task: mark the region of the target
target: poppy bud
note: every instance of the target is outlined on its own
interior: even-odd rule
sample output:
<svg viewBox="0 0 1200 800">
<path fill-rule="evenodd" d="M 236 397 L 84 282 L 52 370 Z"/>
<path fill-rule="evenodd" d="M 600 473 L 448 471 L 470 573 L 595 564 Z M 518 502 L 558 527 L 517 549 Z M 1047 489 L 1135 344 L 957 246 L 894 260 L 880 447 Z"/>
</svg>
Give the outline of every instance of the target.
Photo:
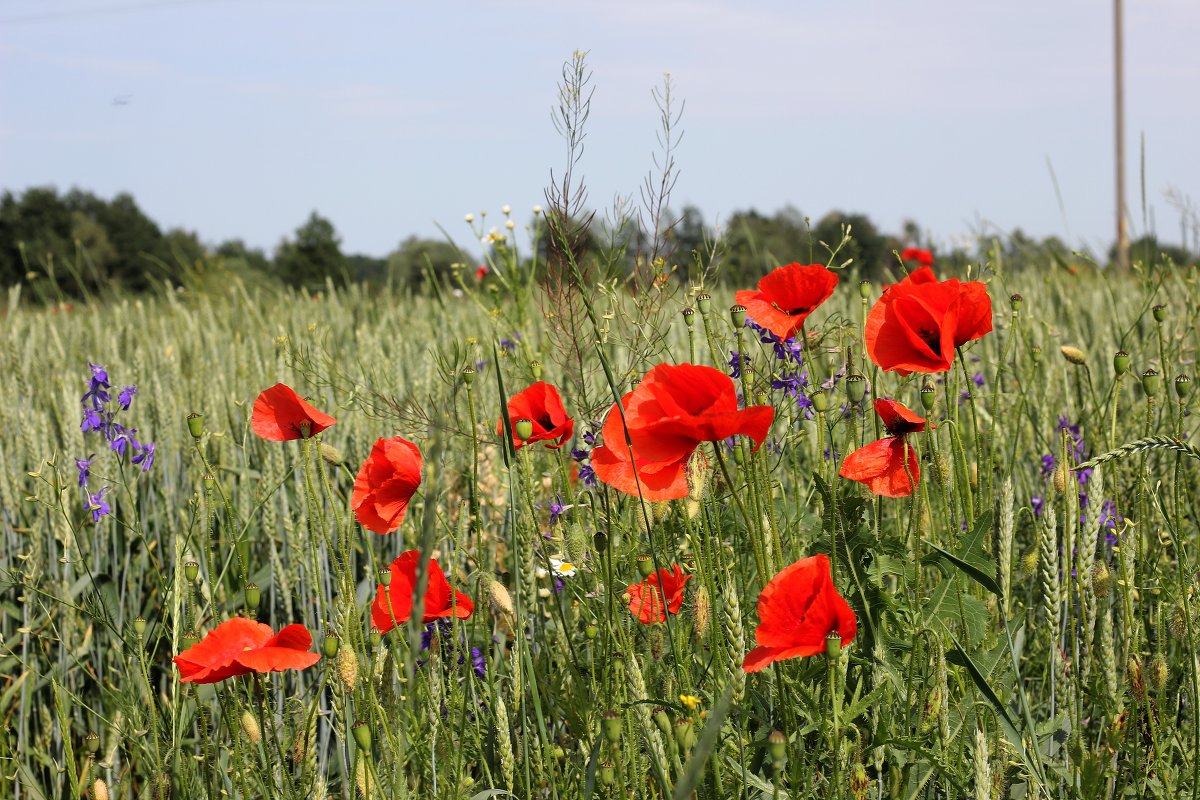
<svg viewBox="0 0 1200 800">
<path fill-rule="evenodd" d="M 674 725 L 674 733 L 676 742 L 680 749 L 686 752 L 691 750 L 695 746 L 697 739 L 693 722 L 688 718 L 677 719 Z"/>
<path fill-rule="evenodd" d="M 636 561 L 639 572 L 643 578 L 648 577 L 654 572 L 654 567 L 652 559 L 650 555 L 645 553 L 641 553 L 636 556 Z"/>
<path fill-rule="evenodd" d="M 246 608 L 249 610 L 256 610 L 261 600 L 261 590 L 255 583 L 248 583 L 245 588 L 245 596 Z"/>
<path fill-rule="evenodd" d="M 1067 482 L 1066 468 L 1060 463 L 1055 469 L 1052 475 L 1052 484 L 1054 491 L 1058 494 L 1064 494 L 1066 490 Z"/>
<path fill-rule="evenodd" d="M 585 628 L 584 632 L 586 639 L 593 640 L 597 637 L 598 633 L 598 627 L 593 624 L 588 624 Z"/>
<path fill-rule="evenodd" d="M 1188 636 L 1188 627 L 1187 610 L 1181 602 L 1173 607 L 1168 623 L 1168 628 L 1172 636 L 1179 641 L 1185 641 Z"/>
<path fill-rule="evenodd" d="M 1127 662 L 1126 669 L 1131 691 L 1135 698 L 1139 700 L 1143 699 L 1145 695 L 1145 686 L 1142 667 L 1140 660 L 1135 657 L 1130 657 Z"/>
<path fill-rule="evenodd" d="M 106 783 L 102 778 L 98 778 L 94 781 L 92 795 L 94 800 L 109 800 L 110 797 L 108 788 Z"/>
<path fill-rule="evenodd" d="M 690 329 L 694 327 L 694 318 L 695 312 L 693 308 L 689 307 L 685 307 L 681 312 L 686 326 Z"/>
<path fill-rule="evenodd" d="M 615 766 L 611 759 L 607 758 L 601 762 L 598 770 L 601 783 L 606 786 L 612 786 L 615 782 Z"/>
<path fill-rule="evenodd" d="M 744 464 L 745 460 L 745 455 L 743 449 L 739 447 L 734 447 L 733 451 L 734 463 L 740 466 Z"/>
<path fill-rule="evenodd" d="M 707 293 L 703 293 L 697 296 L 697 306 L 702 314 L 708 314 L 711 309 L 711 296 Z"/>
<path fill-rule="evenodd" d="M 200 638 L 198 633 L 193 630 L 184 633 L 181 638 L 181 643 L 184 649 L 189 649 L 199 642 Z"/>
<path fill-rule="evenodd" d="M 1161 691 L 1166 685 L 1169 675 L 1168 663 L 1163 655 L 1160 653 L 1154 657 L 1149 667 L 1147 676 L 1150 687 L 1156 691 Z"/>
<path fill-rule="evenodd" d="M 204 419 L 202 415 L 192 411 L 186 418 L 188 430 L 193 439 L 198 440 L 202 437 L 204 425 Z"/>
<path fill-rule="evenodd" d="M 353 691 L 357 682 L 358 661 L 354 649 L 350 647 L 339 650 L 336 660 L 336 665 L 339 676 L 348 691 Z"/>
<path fill-rule="evenodd" d="M 338 466 L 346 462 L 344 454 L 334 446 L 322 441 L 319 447 L 319 452 L 321 457 L 324 461 L 332 466 Z"/>
<path fill-rule="evenodd" d="M 1015 313 L 1019 311 L 1024 299 L 1022 295 L 1018 293 L 1015 293 L 1010 296 L 1010 302 L 1013 312 Z"/>
<path fill-rule="evenodd" d="M 326 633 L 322 643 L 322 652 L 325 657 L 332 658 L 336 656 L 339 650 L 340 645 L 340 641 L 338 637 L 331 633 Z"/>
<path fill-rule="evenodd" d="M 141 616 L 137 616 L 133 622 L 133 625 L 136 635 L 140 637 L 144 635 L 147 625 L 146 620 Z"/>
<path fill-rule="evenodd" d="M 473 367 L 467 366 L 469 367 L 464 368 L 461 374 L 465 384 L 469 386 L 473 383 L 476 371 Z"/>
<path fill-rule="evenodd" d="M 934 406 L 936 401 L 936 389 L 932 383 L 927 382 L 920 388 L 920 399 L 922 407 L 926 413 L 932 412 Z"/>
<path fill-rule="evenodd" d="M 852 405 L 857 405 L 862 402 L 865 396 L 866 388 L 865 378 L 861 375 L 854 374 L 847 377 L 845 382 L 847 397 Z"/>
<path fill-rule="evenodd" d="M 379 583 L 385 587 L 389 587 L 392 579 L 392 573 L 390 569 L 383 568 L 378 571 L 378 577 Z"/>
<path fill-rule="evenodd" d="M 840 658 L 842 643 L 842 637 L 835 632 L 827 634 L 825 651 L 828 661 L 833 662 Z"/>
<path fill-rule="evenodd" d="M 608 543 L 608 537 L 606 533 L 602 531 L 597 531 L 593 536 L 593 542 L 596 552 L 601 554 L 607 551 Z"/>
<path fill-rule="evenodd" d="M 827 394 L 821 390 L 817 390 L 809 397 L 813 407 L 818 413 L 823 413 L 828 410 L 829 402 Z"/>
<path fill-rule="evenodd" d="M 650 631 L 649 649 L 652 660 L 656 662 L 662 659 L 665 642 L 663 633 L 661 627 L 656 627 Z"/>
<path fill-rule="evenodd" d="M 1161 388 L 1161 377 L 1158 372 L 1152 369 L 1148 369 L 1142 375 L 1142 387 L 1147 397 L 1155 397 L 1159 392 Z"/>
<path fill-rule="evenodd" d="M 869 299 L 872 289 L 871 281 L 861 280 L 858 286 L 859 293 L 861 299 Z"/>
<path fill-rule="evenodd" d="M 184 567 L 185 577 L 188 582 L 195 582 L 198 576 L 199 564 L 193 560 L 192 560 L 185 563 Z"/>
<path fill-rule="evenodd" d="M 93 731 L 88 733 L 85 738 L 85 745 L 87 752 L 94 755 L 99 750 L 99 739 L 98 734 Z"/>
<path fill-rule="evenodd" d="M 1028 551 L 1022 555 L 1020 562 L 1021 572 L 1026 577 L 1031 577 L 1037 573 L 1039 555 L 1036 548 Z"/>
<path fill-rule="evenodd" d="M 1060 347 L 1060 351 L 1064 358 L 1069 362 L 1076 365 L 1081 366 L 1086 364 L 1086 354 L 1080 348 L 1070 345 L 1064 345 Z"/>
<path fill-rule="evenodd" d="M 602 715 L 602 724 L 604 736 L 610 743 L 615 744 L 620 741 L 622 733 L 622 722 L 620 713 L 611 709 L 606 711 Z"/>
<path fill-rule="evenodd" d="M 1179 375 L 1175 380 L 1175 390 L 1180 403 L 1184 403 L 1188 397 L 1190 392 L 1191 386 L 1190 387 L 1191 379 L 1186 375 Z"/>
<path fill-rule="evenodd" d="M 1096 598 L 1102 598 L 1107 597 L 1111 584 L 1111 575 L 1104 561 L 1097 561 L 1094 566 L 1092 580 L 1092 589 L 1093 593 Z"/>
<path fill-rule="evenodd" d="M 517 438 L 523 441 L 529 439 L 533 434 L 533 424 L 531 420 L 527 418 L 522 418 L 517 420 L 514 429 Z"/>
<path fill-rule="evenodd" d="M 1042 352 L 1040 346 L 1032 346 L 1030 353 L 1031 359 L 1034 365 L 1040 364 L 1041 360 Z"/>
<path fill-rule="evenodd" d="M 378 649 L 382 640 L 382 634 L 380 630 L 377 626 L 373 625 L 372 624 L 370 632 L 370 642 L 373 649 Z"/>
<path fill-rule="evenodd" d="M 736 328 L 740 328 L 744 326 L 746 318 L 746 309 L 744 305 L 736 304 L 730 307 L 730 316 L 732 324 Z"/>
<path fill-rule="evenodd" d="M 243 732 L 248 742 L 253 745 L 258 745 L 262 739 L 262 734 L 260 726 L 257 720 L 249 710 L 245 710 L 241 716 L 240 721 Z"/>
<path fill-rule="evenodd" d="M 359 720 L 354 723 L 352 727 L 352 733 L 356 744 L 360 750 L 369 753 L 371 748 L 372 738 L 371 731 L 366 722 Z"/>
<path fill-rule="evenodd" d="M 1167 306 L 1164 304 L 1158 304 L 1152 307 L 1152 315 L 1156 322 L 1162 322 L 1165 320 L 1167 313 Z"/>
<path fill-rule="evenodd" d="M 652 716 L 653 720 L 664 736 L 671 734 L 671 723 L 669 718 L 665 711 L 662 707 L 658 707 L 653 710 Z"/>
<path fill-rule="evenodd" d="M 1125 351 L 1122 350 L 1115 353 L 1113 360 L 1114 370 L 1117 376 L 1123 375 L 1128 372 L 1130 365 L 1130 355 Z"/>
<path fill-rule="evenodd" d="M 786 755 L 787 738 L 780 730 L 774 730 L 768 737 L 768 750 L 771 760 L 775 764 L 782 764 Z"/>
</svg>

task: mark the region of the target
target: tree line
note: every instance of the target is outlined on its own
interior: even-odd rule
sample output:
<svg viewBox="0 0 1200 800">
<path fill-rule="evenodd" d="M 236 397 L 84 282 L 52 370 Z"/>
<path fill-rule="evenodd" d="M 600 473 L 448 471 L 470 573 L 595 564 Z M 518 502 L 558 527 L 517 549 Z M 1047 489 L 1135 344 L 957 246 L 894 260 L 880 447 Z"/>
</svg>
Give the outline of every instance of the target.
<svg viewBox="0 0 1200 800">
<path fill-rule="evenodd" d="M 6 190 L 0 198 L 0 286 L 31 285 L 35 296 L 83 296 L 113 289 L 138 292 L 166 282 L 178 284 L 185 273 L 215 261 L 246 276 L 306 288 L 317 288 L 329 280 L 386 283 L 419 291 L 428 279 L 465 267 L 471 274 L 487 255 L 462 249 L 448 240 L 408 236 L 384 257 L 346 253 L 333 223 L 315 211 L 269 254 L 236 239 L 206 244 L 193 232 L 177 228 L 163 231 L 126 192 L 107 200 L 80 188 L 61 193 L 53 187 L 35 187 L 18 194 Z M 584 220 L 581 253 L 600 253 L 632 267 L 649 252 L 655 253 L 686 276 L 692 268 L 717 268 L 724 279 L 739 283 L 752 282 L 773 266 L 792 261 L 853 263 L 865 277 L 881 277 L 896 264 L 896 253 L 907 247 L 933 248 L 918 224 L 907 221 L 899 234 L 884 233 L 864 214 L 835 211 L 814 220 L 789 206 L 768 215 L 753 209 L 734 212 L 720 223 L 720 238 L 698 209 L 688 205 L 653 236 L 633 222 L 607 227 Z M 1016 231 L 991 244 L 1011 263 L 1056 263 L 1065 267 L 1080 260 L 1065 243 L 1054 237 L 1035 239 Z M 1133 243 L 1132 252 L 1155 260 L 1164 253 L 1178 264 L 1190 263 L 1195 255 L 1146 237 Z M 543 233 L 528 256 L 546 252 L 545 227 L 535 218 L 528 227 Z M 968 252 L 953 250 L 936 253 L 940 263 L 967 261 Z M 479 245 L 484 248 L 505 247 L 512 235 L 502 232 Z"/>
</svg>

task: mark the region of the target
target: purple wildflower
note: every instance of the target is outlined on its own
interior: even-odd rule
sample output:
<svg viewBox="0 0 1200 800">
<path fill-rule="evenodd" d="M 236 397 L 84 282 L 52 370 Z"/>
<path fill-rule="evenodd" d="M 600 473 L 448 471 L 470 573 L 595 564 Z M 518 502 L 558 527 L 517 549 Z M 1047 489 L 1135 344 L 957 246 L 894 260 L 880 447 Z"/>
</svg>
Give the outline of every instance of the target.
<svg viewBox="0 0 1200 800">
<path fill-rule="evenodd" d="M 548 506 L 550 513 L 549 524 L 553 527 L 565 513 L 566 509 L 565 505 L 561 501 L 561 499 L 556 497 L 553 501 L 549 501 Z"/>
<path fill-rule="evenodd" d="M 103 487 L 95 493 L 85 491 L 88 503 L 88 509 L 91 513 L 94 522 L 98 522 L 104 516 L 110 514 L 112 510 L 110 505 L 104 499 L 104 495 L 112 490 L 108 487 Z"/>
<path fill-rule="evenodd" d="M 78 480 L 78 484 L 81 488 L 85 487 L 90 477 L 90 467 L 95 455 L 94 453 L 89 455 L 86 459 L 76 459 L 76 465 L 79 473 Z"/>
<path fill-rule="evenodd" d="M 106 424 L 103 416 L 95 409 L 85 407 L 81 429 L 84 433 L 103 430 Z"/>
<path fill-rule="evenodd" d="M 137 394 L 137 390 L 136 386 L 131 385 L 123 387 L 123 388 L 118 395 L 118 402 L 123 410 L 128 410 L 132 401 L 133 397 Z"/>
<path fill-rule="evenodd" d="M 589 463 L 579 466 L 578 473 L 579 480 L 588 488 L 594 488 L 599 484 L 593 468 Z"/>
<path fill-rule="evenodd" d="M 731 351 L 731 357 L 729 361 L 729 373 L 731 378 L 738 379 L 741 377 L 744 364 L 749 364 L 750 356 L 735 351 Z"/>
<path fill-rule="evenodd" d="M 481 679 L 485 677 L 486 673 L 486 659 L 481 650 L 477 647 L 472 646 L 470 650 L 472 666 L 475 673 Z"/>
<path fill-rule="evenodd" d="M 1034 513 L 1035 517 L 1040 517 L 1042 513 L 1044 505 L 1044 499 L 1040 496 L 1033 496 L 1030 500 L 1031 506 Z"/>
<path fill-rule="evenodd" d="M 155 453 L 156 447 L 155 443 L 152 442 L 142 445 L 139 452 L 131 458 L 132 465 L 140 465 L 143 472 L 148 472 L 153 465 L 155 458 Z"/>
<path fill-rule="evenodd" d="M 1054 472 L 1056 464 L 1055 457 L 1051 454 L 1046 454 L 1041 457 L 1041 473 L 1044 478 L 1048 477 Z"/>
</svg>

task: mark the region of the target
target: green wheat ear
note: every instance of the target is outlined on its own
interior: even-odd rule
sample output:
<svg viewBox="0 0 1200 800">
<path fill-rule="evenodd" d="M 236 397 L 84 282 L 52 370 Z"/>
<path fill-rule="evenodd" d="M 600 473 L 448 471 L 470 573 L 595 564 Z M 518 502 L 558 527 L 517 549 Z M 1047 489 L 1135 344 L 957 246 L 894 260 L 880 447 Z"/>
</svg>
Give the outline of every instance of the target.
<svg viewBox="0 0 1200 800">
<path fill-rule="evenodd" d="M 1163 449 L 1177 451 L 1196 459 L 1200 460 L 1200 451 L 1177 438 L 1169 436 L 1150 436 L 1130 442 L 1108 452 L 1077 465 L 1072 470 L 1077 471 L 1090 468 L 1140 452 Z"/>
</svg>

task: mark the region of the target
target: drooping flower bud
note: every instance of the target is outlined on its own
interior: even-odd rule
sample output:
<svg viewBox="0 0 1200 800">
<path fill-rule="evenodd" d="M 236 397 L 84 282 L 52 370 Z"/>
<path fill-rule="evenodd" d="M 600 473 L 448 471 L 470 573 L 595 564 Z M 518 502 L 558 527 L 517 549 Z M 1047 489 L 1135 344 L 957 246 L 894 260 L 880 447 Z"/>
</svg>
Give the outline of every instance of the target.
<svg viewBox="0 0 1200 800">
<path fill-rule="evenodd" d="M 353 691 L 357 684 L 358 662 L 356 654 L 352 647 L 339 649 L 336 658 L 336 665 L 338 674 L 347 691 Z"/>
<path fill-rule="evenodd" d="M 342 452 L 334 446 L 322 441 L 319 446 L 319 452 L 321 457 L 324 461 L 332 466 L 339 466 L 347 461 Z"/>
<path fill-rule="evenodd" d="M 1129 354 L 1122 349 L 1114 354 L 1113 363 L 1116 375 L 1121 376 L 1128 372 L 1131 362 Z"/>
<path fill-rule="evenodd" d="M 1167 660 L 1161 653 L 1157 653 L 1151 662 L 1147 674 L 1148 683 L 1151 688 L 1156 691 L 1160 691 L 1166 686 L 1169 675 L 1169 669 Z"/>
<path fill-rule="evenodd" d="M 93 800 L 109 800 L 110 796 L 106 782 L 102 778 L 98 778 L 93 782 L 92 793 Z"/>
<path fill-rule="evenodd" d="M 249 710 L 245 710 L 242 714 L 240 720 L 242 730 L 248 742 L 253 745 L 258 745 L 262 739 L 262 735 L 261 728 L 256 718 Z"/>
<path fill-rule="evenodd" d="M 1067 485 L 1067 473 L 1064 465 L 1059 463 L 1056 467 L 1052 475 L 1052 485 L 1055 492 L 1060 495 L 1065 493 Z"/>
<path fill-rule="evenodd" d="M 1111 586 L 1111 574 L 1107 566 L 1104 561 L 1097 561 L 1093 567 L 1092 586 L 1093 595 L 1097 598 L 1102 598 L 1107 597 Z"/>
<path fill-rule="evenodd" d="M 1130 657 L 1127 662 L 1126 670 L 1131 692 L 1136 699 L 1140 700 L 1144 698 L 1145 694 L 1145 685 L 1142 666 L 1140 660 L 1136 657 Z"/>
<path fill-rule="evenodd" d="M 1072 345 L 1061 345 L 1060 351 L 1064 358 L 1069 362 L 1076 365 L 1081 366 L 1086 364 L 1086 355 L 1083 350 Z"/>
</svg>

